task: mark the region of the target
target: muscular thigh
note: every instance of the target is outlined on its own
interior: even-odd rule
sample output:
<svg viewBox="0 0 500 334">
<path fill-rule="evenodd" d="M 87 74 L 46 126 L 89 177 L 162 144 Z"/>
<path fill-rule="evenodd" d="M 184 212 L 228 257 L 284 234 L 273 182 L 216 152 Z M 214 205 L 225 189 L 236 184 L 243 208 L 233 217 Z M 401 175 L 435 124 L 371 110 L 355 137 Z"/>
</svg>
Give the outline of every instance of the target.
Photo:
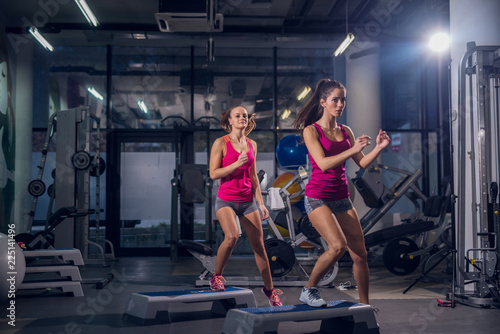
<svg viewBox="0 0 500 334">
<path fill-rule="evenodd" d="M 335 244 L 341 244 L 346 245 L 346 238 L 343 232 L 339 223 L 331 211 L 327 206 L 322 206 L 317 208 L 310 212 L 308 216 L 312 224 L 318 232 L 329 245 L 330 248 Z"/>
<path fill-rule="evenodd" d="M 234 210 L 229 207 L 223 207 L 216 211 L 216 216 L 222 229 L 227 236 L 228 234 L 235 235 L 239 235 L 239 230 L 236 219 L 236 215 L 234 211 Z"/>
<path fill-rule="evenodd" d="M 250 213 L 240 217 L 240 222 L 242 227 L 245 231 L 247 235 L 250 239 L 253 239 L 253 237 L 258 238 L 263 238 L 263 231 L 259 213 L 258 211 L 254 211 Z"/>
<path fill-rule="evenodd" d="M 349 249 L 357 254 L 362 254 L 366 252 L 365 245 L 364 237 L 360 221 L 356 211 L 354 208 L 352 208 L 336 216 L 337 219 L 341 228 L 344 233 Z"/>
</svg>

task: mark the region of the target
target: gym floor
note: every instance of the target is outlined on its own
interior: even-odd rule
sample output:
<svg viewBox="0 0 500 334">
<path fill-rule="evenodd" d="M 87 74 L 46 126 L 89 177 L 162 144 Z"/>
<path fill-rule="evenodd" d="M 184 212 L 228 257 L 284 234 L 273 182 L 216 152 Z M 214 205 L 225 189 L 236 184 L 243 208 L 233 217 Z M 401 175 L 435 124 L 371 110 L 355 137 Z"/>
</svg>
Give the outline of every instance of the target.
<svg viewBox="0 0 500 334">
<path fill-rule="evenodd" d="M 131 293 L 193 289 L 197 278 L 203 268 L 199 261 L 189 257 L 181 258 L 175 263 L 166 258 L 154 257 L 121 258 L 110 263 L 110 267 L 88 266 L 79 268 L 83 279 L 91 280 L 104 277 L 110 273 L 114 273 L 115 279 L 103 289 L 96 289 L 96 283 L 83 283 L 84 297 L 69 296 L 58 291 L 18 291 L 16 298 L 16 327 L 8 326 L 6 318 L 0 319 L 0 332 L 5 334 L 86 333 L 151 333 L 220 333 L 224 323 L 224 317 L 211 315 L 209 303 L 175 304 L 171 310 L 172 324 L 141 326 L 121 320 Z M 445 299 L 449 284 L 429 281 L 418 283 L 405 294 L 401 293 L 422 274 L 418 271 L 406 276 L 397 276 L 391 273 L 383 266 L 371 266 L 371 303 L 378 311 L 376 317 L 380 327 L 380 333 L 388 334 L 417 333 L 497 333 L 500 326 L 500 313 L 498 309 L 477 308 L 459 304 L 455 308 L 437 307 L 437 298 Z M 358 292 L 354 289 L 342 289 L 345 283 L 352 282 L 351 266 L 341 265 L 335 281 L 336 288 L 323 288 L 321 294 L 325 300 L 337 300 L 341 299 L 356 302 Z M 239 275 L 258 276 L 253 258 L 232 257 L 224 273 L 228 276 Z M 319 331 L 320 321 L 284 322 L 279 325 L 279 333 L 315 333 Z M 281 287 L 284 293 L 281 297 L 285 305 L 299 303 L 300 287 Z M 258 306 L 268 306 L 267 301 L 258 288 L 253 287 Z M 446 276 L 444 268 L 437 267 L 430 273 L 436 276 Z"/>
</svg>

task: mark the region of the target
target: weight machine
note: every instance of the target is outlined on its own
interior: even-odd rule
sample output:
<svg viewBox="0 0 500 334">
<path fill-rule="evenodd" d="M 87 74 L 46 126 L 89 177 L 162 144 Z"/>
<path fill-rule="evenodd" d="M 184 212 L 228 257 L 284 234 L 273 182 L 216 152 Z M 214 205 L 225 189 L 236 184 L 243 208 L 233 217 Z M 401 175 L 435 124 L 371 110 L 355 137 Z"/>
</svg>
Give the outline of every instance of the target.
<svg viewBox="0 0 500 334">
<path fill-rule="evenodd" d="M 407 275 L 416 270 L 420 263 L 422 255 L 429 254 L 422 264 L 422 275 L 417 281 L 425 277 L 436 266 L 435 259 L 442 256 L 438 263 L 450 254 L 452 246 L 445 236 L 445 231 L 449 231 L 449 225 L 446 216 L 451 198 L 451 180 L 447 177 L 442 180 L 443 195 L 426 196 L 419 190 L 417 182 L 422 175 L 420 168 L 413 173 L 403 170 L 382 165 L 378 165 L 359 172 L 357 177 L 353 179 L 353 183 L 363 198 L 366 205 L 371 208 L 360 220 L 365 234 L 365 243 L 367 248 L 384 244 L 383 261 L 388 270 L 396 275 Z M 386 212 L 403 196 L 407 197 L 415 207 L 414 213 L 407 219 L 403 220 L 402 224 L 367 233 Z M 400 176 L 391 188 L 384 186 L 382 174 L 386 171 L 394 172 Z M 428 232 L 436 230 L 438 237 L 433 243 L 428 243 Z M 419 202 L 422 202 L 423 212 Z"/>
<path fill-rule="evenodd" d="M 365 203 L 370 209 L 360 220 L 364 235 L 402 198 L 405 197 L 409 199 L 414 207 L 414 213 L 406 220 L 411 221 L 417 218 L 421 215 L 421 205 L 418 200 L 425 202 L 427 198 L 420 190 L 418 186 L 418 182 L 423 172 L 419 169 L 412 173 L 408 171 L 380 164 L 363 170 L 358 171 L 356 178 L 351 179 L 354 185 L 362 197 Z M 384 172 L 390 172 L 391 176 L 398 175 L 399 177 L 389 189 L 384 185 L 383 176 Z"/>
<path fill-rule="evenodd" d="M 498 192 L 500 151 L 499 142 L 500 121 L 499 98 L 500 59 L 500 46 L 477 46 L 472 42 L 467 45 L 468 49 L 462 58 L 459 65 L 458 138 L 459 147 L 458 154 L 458 190 L 457 259 L 456 287 L 452 286 L 451 299 L 467 305 L 482 307 L 500 306 L 500 277 L 499 256 L 500 224 L 499 205 L 497 201 Z M 473 203 L 470 208 L 471 220 L 466 216 L 468 203 Z M 470 151 L 467 153 L 467 137 L 470 141 Z"/>
<path fill-rule="evenodd" d="M 192 124 L 184 118 L 180 116 L 168 116 L 161 121 L 163 125 L 169 120 L 173 123 L 175 142 L 175 164 L 174 177 L 171 181 L 172 188 L 171 205 L 171 228 L 170 251 L 170 259 L 174 261 L 178 258 L 179 232 L 179 217 L 181 222 L 181 238 L 183 233 L 182 227 L 193 226 L 194 206 L 196 204 L 204 203 L 205 211 L 205 238 L 208 244 L 212 244 L 212 196 L 213 182 L 210 178 L 208 165 L 198 164 L 181 164 L 181 151 L 178 131 L 183 127 L 192 131 L 206 131 L 206 142 L 207 162 L 209 161 L 210 147 L 210 121 L 220 123 L 217 118 L 210 116 L 204 116 L 197 119 Z M 179 206 L 181 213 L 179 216 Z"/>
<path fill-rule="evenodd" d="M 31 231 L 37 205 L 38 197 L 44 194 L 46 187 L 42 179 L 50 141 L 55 133 L 57 134 L 56 147 L 56 168 L 52 172 L 54 183 L 47 188 L 50 199 L 46 222 L 44 230 L 34 237 L 43 242 L 37 245 L 47 246 L 43 239 L 47 239 L 54 232 L 53 246 L 57 248 L 71 248 L 75 247 L 79 249 L 86 264 L 98 263 L 106 266 L 106 259 L 115 260 L 113 244 L 100 236 L 100 175 L 104 173 L 105 165 L 104 161 L 100 156 L 100 118 L 93 114 L 88 106 L 56 112 L 50 117 L 37 178 L 29 183 L 28 191 L 33 197 L 32 207 L 29 213 L 30 217 L 28 231 Z M 63 220 L 57 222 L 57 228 L 53 227 L 52 210 L 55 201 L 55 213 L 60 213 L 63 208 L 76 208 L 76 212 L 61 216 L 67 219 L 71 219 L 74 223 L 67 223 Z M 90 210 L 90 176 L 96 176 L 95 208 Z M 96 213 L 95 241 L 89 240 L 89 215 Z M 89 245 L 96 247 L 100 257 L 96 259 L 89 258 Z M 91 134 L 95 128 L 96 133 L 95 140 L 95 154 L 91 155 Z M 101 241 L 110 248 L 110 253 L 106 253 L 105 249 L 101 246 Z M 28 240 L 27 244 L 34 240 Z"/>
</svg>

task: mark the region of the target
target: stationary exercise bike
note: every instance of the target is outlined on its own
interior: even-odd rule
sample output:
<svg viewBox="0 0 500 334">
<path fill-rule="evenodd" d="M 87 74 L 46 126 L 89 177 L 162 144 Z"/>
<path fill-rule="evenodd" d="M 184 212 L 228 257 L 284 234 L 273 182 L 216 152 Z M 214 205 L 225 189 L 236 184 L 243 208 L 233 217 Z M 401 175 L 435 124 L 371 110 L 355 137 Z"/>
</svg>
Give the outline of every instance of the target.
<svg viewBox="0 0 500 334">
<path fill-rule="evenodd" d="M 306 215 L 297 221 L 293 219 L 290 200 L 302 196 L 305 191 L 305 186 L 309 177 L 308 172 L 301 166 L 293 177 L 283 186 L 277 192 L 283 203 L 283 208 L 278 210 L 270 210 L 270 216 L 267 220 L 267 224 L 274 237 L 268 238 L 264 242 L 270 265 L 274 286 L 304 286 L 310 277 L 306 268 L 311 261 L 309 257 L 305 259 L 297 255 L 295 250 L 306 244 L 319 254 L 328 249 L 328 245 L 313 227 Z M 185 239 L 179 241 L 179 245 L 187 249 L 193 256 L 199 260 L 205 268 L 196 281 L 196 286 L 209 286 L 212 273 L 215 271 L 215 264 L 216 256 L 211 248 L 201 243 Z M 247 286 L 262 285 L 262 277 L 234 276 L 225 276 L 227 285 Z M 325 276 L 319 283 L 319 286 L 331 287 L 338 272 L 338 263 Z M 289 189 L 297 183 L 301 190 L 290 194 Z M 270 196 L 270 192 L 275 192 L 269 189 L 262 191 L 264 197 Z M 261 180 L 265 178 L 265 173 L 261 170 L 258 175 Z M 283 229 L 288 230 L 288 235 L 284 235 Z"/>
</svg>

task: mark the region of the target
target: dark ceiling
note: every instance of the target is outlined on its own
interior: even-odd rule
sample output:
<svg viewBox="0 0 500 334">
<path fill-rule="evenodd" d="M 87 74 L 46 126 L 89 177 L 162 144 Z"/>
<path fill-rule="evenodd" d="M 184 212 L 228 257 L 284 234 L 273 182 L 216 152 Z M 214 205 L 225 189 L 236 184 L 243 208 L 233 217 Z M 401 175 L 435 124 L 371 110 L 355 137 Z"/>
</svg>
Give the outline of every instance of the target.
<svg viewBox="0 0 500 334">
<path fill-rule="evenodd" d="M 230 104 L 245 104 L 249 110 L 259 112 L 258 119 L 265 121 L 272 118 L 273 106 L 271 96 L 273 81 L 272 46 L 277 46 L 281 51 L 279 68 L 282 74 L 278 79 L 278 95 L 286 98 L 278 101 L 279 113 L 285 108 L 299 110 L 295 97 L 304 84 L 311 84 L 324 74 L 317 71 L 331 66 L 331 54 L 349 32 L 355 33 L 356 41 L 403 42 L 425 38 L 429 30 L 449 28 L 449 0 L 218 0 L 213 12 L 222 18 L 220 25 L 207 29 L 206 19 L 187 19 L 176 25 L 176 32 L 161 32 L 155 14 L 186 17 L 177 13 L 189 11 L 187 16 L 200 11 L 206 13 L 206 0 L 86 0 L 101 24 L 93 30 L 73 0 L 0 0 L 0 12 L 7 32 L 32 38 L 26 31 L 29 26 L 36 26 L 53 46 L 89 46 L 104 45 L 141 47 L 145 54 L 135 55 L 135 51 L 113 52 L 113 70 L 120 75 L 113 79 L 113 120 L 129 126 L 144 116 L 138 109 L 134 94 L 136 87 L 140 87 L 149 108 L 157 112 L 157 121 L 167 115 L 178 115 L 189 118 L 184 104 L 187 97 L 183 88 L 190 77 L 183 72 L 172 74 L 172 69 L 186 66 L 189 70 L 190 46 L 199 51 L 206 52 L 207 40 L 212 36 L 215 44 L 216 61 L 208 64 L 203 62 L 201 71 L 210 71 L 211 81 L 195 87 L 194 102 L 195 117 L 218 115 L 225 101 Z M 51 62 L 58 65 L 50 69 L 61 78 L 71 75 L 71 80 L 79 82 L 82 87 L 91 84 L 102 92 L 106 91 L 105 82 L 106 57 L 101 48 L 95 48 L 93 52 L 70 56 L 62 50 L 50 54 Z M 145 78 L 150 78 L 153 72 L 160 85 L 153 79 L 151 87 L 145 84 Z M 280 128 L 288 127 L 290 118 L 279 123 Z M 154 55 L 149 55 L 146 50 L 156 46 Z M 309 56 L 299 62 L 303 51 Z M 205 54 L 195 54 L 199 58 L 205 59 Z M 139 40 L 136 33 L 144 38 Z"/>
<path fill-rule="evenodd" d="M 448 26 L 449 0 L 190 0 L 186 1 L 170 0 L 86 0 L 101 24 L 98 28 L 92 29 L 83 16 L 73 0 L 55 0 L 49 1 L 27 0 L 20 1 L 0 0 L 0 12 L 4 17 L 7 32 L 16 33 L 24 33 L 29 25 L 34 25 L 57 45 L 93 43 L 119 44 L 132 37 L 133 33 L 145 34 L 150 41 L 168 39 L 186 39 L 186 35 L 206 37 L 210 33 L 216 38 L 227 38 L 258 36 L 262 39 L 262 34 L 275 41 L 291 40 L 293 36 L 316 38 L 327 35 L 344 36 L 348 30 L 360 38 L 382 41 L 389 40 L 413 40 L 437 26 L 444 27 Z M 214 11 L 224 17 L 219 32 L 194 31 L 160 32 L 154 13 L 167 10 L 172 12 L 185 11 L 187 7 L 194 12 L 201 7 L 206 9 L 206 1 L 215 1 Z"/>
</svg>

